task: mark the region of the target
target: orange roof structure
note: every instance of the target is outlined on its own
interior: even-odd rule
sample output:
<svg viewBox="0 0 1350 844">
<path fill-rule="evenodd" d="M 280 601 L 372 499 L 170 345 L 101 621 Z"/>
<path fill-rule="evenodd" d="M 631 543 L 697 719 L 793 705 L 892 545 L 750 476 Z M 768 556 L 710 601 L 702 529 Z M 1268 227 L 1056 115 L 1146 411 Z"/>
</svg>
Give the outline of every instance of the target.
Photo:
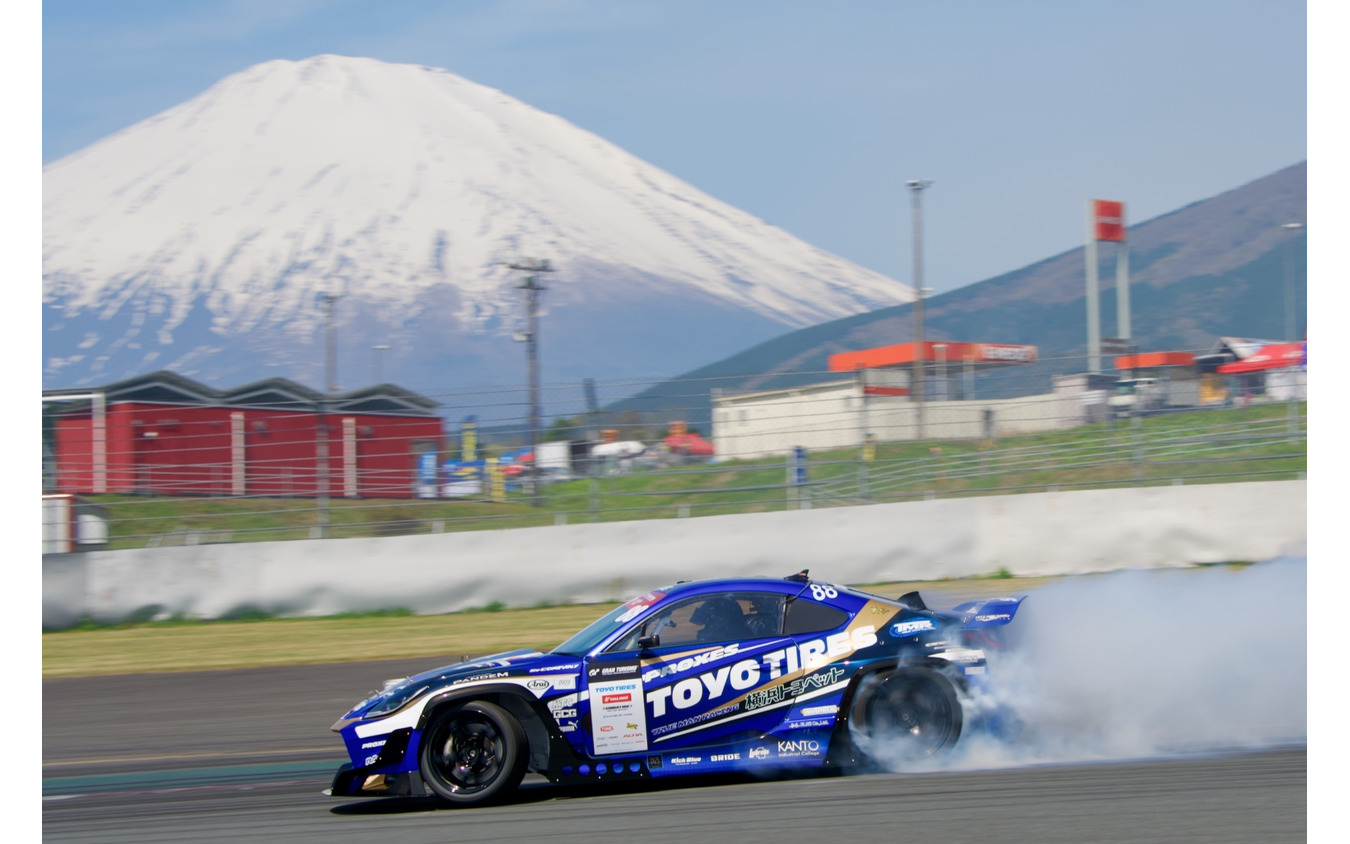
<svg viewBox="0 0 1350 844">
<path fill-rule="evenodd" d="M 1147 352 L 1115 357 L 1115 368 L 1119 370 L 1129 370 L 1158 367 L 1177 366 L 1196 366 L 1195 355 L 1187 352 Z"/>
<path fill-rule="evenodd" d="M 915 348 L 920 345 L 912 342 L 829 355 L 829 371 L 842 372 L 873 368 L 896 367 L 914 363 L 918 354 L 924 361 L 971 364 L 978 368 L 989 366 L 1034 363 L 1038 358 L 1038 350 L 1036 346 L 1023 345 L 939 341 L 925 341 L 920 349 Z"/>
</svg>

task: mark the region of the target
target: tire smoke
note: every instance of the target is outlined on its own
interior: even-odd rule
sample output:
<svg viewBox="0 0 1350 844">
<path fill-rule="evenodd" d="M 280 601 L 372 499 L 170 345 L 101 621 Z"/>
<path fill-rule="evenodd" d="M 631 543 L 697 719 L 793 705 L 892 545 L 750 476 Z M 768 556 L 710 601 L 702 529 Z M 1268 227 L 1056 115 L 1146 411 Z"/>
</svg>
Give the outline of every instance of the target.
<svg viewBox="0 0 1350 844">
<path fill-rule="evenodd" d="M 1023 725 L 1018 737 L 999 739 L 970 729 L 949 755 L 918 765 L 895 760 L 894 770 L 988 768 L 1032 764 L 1153 758 L 1307 743 L 1307 566 L 1305 558 L 1283 558 L 1251 566 L 1121 572 L 1062 581 L 1032 592 L 1008 630 L 1008 651 L 990 655 L 991 689 L 986 695 L 965 698 L 968 714 L 1001 705 L 1015 712 Z"/>
</svg>

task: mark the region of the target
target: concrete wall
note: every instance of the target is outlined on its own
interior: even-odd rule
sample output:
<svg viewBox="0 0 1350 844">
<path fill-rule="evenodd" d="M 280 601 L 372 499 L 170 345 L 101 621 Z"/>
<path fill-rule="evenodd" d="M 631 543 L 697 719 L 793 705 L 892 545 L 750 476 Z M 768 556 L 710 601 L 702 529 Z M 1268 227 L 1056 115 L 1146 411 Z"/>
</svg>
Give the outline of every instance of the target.
<svg viewBox="0 0 1350 844">
<path fill-rule="evenodd" d="M 796 446 L 812 449 L 830 449 L 858 446 L 861 442 L 860 424 L 865 403 L 861 386 L 853 380 L 807 386 L 803 388 L 715 398 L 712 441 L 719 459 L 747 459 L 788 454 Z"/>
<path fill-rule="evenodd" d="M 984 575 L 1005 567 L 1018 575 L 1049 575 L 1271 558 L 1306 539 L 1306 481 L 1286 481 L 1028 494 L 771 513 L 382 538 L 209 545 L 44 556 L 44 628 L 67 627 L 86 615 L 104 622 L 155 616 L 218 617 L 249 608 L 292 617 L 405 607 L 419 613 L 441 613 L 501 601 L 509 605 L 618 599 L 678 580 L 743 575 L 783 576 L 808 567 L 816 578 L 849 584 Z"/>
<path fill-rule="evenodd" d="M 751 459 L 789 454 L 796 445 L 812 450 L 858 447 L 869 432 L 880 442 L 926 439 L 978 439 L 1071 428 L 1087 420 L 1080 396 L 1057 393 L 1009 398 L 924 402 L 924 430 L 920 438 L 916 404 L 907 396 L 865 396 L 857 381 L 828 383 L 795 389 L 714 398 L 712 439 L 719 459 Z M 986 413 L 992 413 L 993 431 L 986 431 Z"/>
</svg>

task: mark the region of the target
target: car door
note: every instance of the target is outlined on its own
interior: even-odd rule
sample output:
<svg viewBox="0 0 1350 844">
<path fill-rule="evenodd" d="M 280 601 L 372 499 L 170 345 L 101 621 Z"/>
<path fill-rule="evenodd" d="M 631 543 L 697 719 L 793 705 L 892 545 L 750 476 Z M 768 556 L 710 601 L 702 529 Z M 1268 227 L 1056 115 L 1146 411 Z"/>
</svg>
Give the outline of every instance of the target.
<svg viewBox="0 0 1350 844">
<path fill-rule="evenodd" d="M 788 708 L 761 693 L 781 674 L 791 640 L 781 632 L 785 593 L 740 590 L 696 595 L 677 601 L 647 616 L 592 664 L 598 678 L 637 663 L 645 706 L 642 715 L 648 753 L 664 753 L 705 746 L 725 748 L 725 752 L 700 754 L 680 753 L 671 757 L 673 766 L 719 767 L 742 761 L 741 751 L 731 746 L 775 729 L 782 721 Z M 612 692 L 608 686 L 598 695 L 591 693 L 593 719 Z M 613 706 L 621 706 L 627 701 L 613 700 Z M 596 747 L 610 745 L 602 739 Z"/>
</svg>

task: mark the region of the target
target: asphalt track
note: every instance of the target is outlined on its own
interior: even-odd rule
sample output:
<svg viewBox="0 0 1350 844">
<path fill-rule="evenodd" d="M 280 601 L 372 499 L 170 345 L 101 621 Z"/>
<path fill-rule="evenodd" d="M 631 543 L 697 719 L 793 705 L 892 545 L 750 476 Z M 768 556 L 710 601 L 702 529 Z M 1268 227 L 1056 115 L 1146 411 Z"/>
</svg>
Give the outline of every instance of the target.
<svg viewBox="0 0 1350 844">
<path fill-rule="evenodd" d="M 1268 842 L 1306 840 L 1307 763 L 1305 747 L 1100 764 L 1026 767 L 977 772 L 861 775 L 756 781 L 744 778 L 705 779 L 660 786 L 561 789 L 531 777 L 509 804 L 470 810 L 446 808 L 432 799 L 338 801 L 322 795 L 342 757 L 340 742 L 326 727 L 380 680 L 426 668 L 434 659 L 287 668 L 45 680 L 43 686 L 43 838 L 48 841 L 92 842 L 227 841 L 249 840 L 346 842 L 517 841 L 584 842 L 638 840 L 649 842 L 750 841 L 795 842 L 930 840 L 948 842 L 1033 841 Z"/>
</svg>

